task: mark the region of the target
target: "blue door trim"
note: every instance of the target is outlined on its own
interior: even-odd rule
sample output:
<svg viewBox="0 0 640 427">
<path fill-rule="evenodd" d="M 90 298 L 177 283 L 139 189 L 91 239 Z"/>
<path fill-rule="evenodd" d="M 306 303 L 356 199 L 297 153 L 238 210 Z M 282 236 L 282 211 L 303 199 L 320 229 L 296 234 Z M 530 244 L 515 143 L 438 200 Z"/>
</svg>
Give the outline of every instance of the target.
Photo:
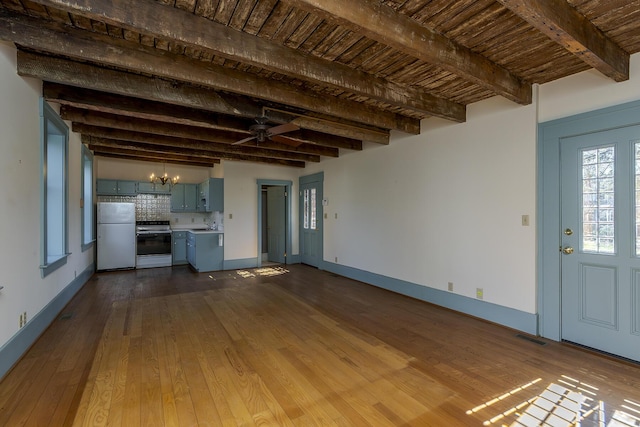
<svg viewBox="0 0 640 427">
<path fill-rule="evenodd" d="M 560 235 L 560 217 L 561 213 L 560 200 L 560 143 L 563 138 L 640 124 L 640 100 L 538 124 L 537 157 L 537 230 L 537 273 L 538 333 L 545 338 L 561 340 L 561 294 Z"/>
<path fill-rule="evenodd" d="M 262 206 L 262 186 L 282 186 L 286 187 L 286 198 L 287 202 L 286 211 L 286 219 L 287 223 L 286 228 L 287 232 L 286 241 L 286 251 L 287 255 L 285 261 L 286 264 L 293 264 L 293 258 L 291 257 L 292 243 L 292 204 L 291 199 L 292 181 L 284 180 L 277 180 L 257 179 L 257 196 L 258 200 L 257 211 L 257 223 L 258 227 L 257 234 L 257 267 L 262 266 Z"/>
</svg>

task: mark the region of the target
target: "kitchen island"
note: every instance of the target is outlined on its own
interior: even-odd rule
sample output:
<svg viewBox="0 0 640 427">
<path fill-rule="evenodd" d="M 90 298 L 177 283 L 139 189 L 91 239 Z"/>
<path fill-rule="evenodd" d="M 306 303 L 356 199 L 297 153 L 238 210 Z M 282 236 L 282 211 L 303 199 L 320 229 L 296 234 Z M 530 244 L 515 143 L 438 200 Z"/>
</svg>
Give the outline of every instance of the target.
<svg viewBox="0 0 640 427">
<path fill-rule="evenodd" d="M 187 261 L 196 271 L 201 272 L 219 271 L 223 269 L 224 253 L 224 232 L 215 230 L 187 230 Z"/>
</svg>

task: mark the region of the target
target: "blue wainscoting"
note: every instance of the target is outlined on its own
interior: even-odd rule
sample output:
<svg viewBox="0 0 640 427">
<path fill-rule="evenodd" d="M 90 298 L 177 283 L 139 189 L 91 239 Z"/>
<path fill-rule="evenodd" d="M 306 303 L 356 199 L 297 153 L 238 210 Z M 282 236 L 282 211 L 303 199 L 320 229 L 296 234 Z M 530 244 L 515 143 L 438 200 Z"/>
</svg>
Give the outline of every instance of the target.
<svg viewBox="0 0 640 427">
<path fill-rule="evenodd" d="M 476 317 L 537 336 L 537 315 L 456 294 L 377 274 L 355 268 L 324 261 L 323 269 L 327 271 L 401 294 Z"/>
<path fill-rule="evenodd" d="M 95 270 L 95 264 L 92 264 L 79 275 L 62 291 L 52 300 L 6 343 L 0 349 L 0 379 L 4 377 L 6 374 L 39 337 L 53 322 L 67 304 L 73 297 L 92 276 Z"/>
</svg>

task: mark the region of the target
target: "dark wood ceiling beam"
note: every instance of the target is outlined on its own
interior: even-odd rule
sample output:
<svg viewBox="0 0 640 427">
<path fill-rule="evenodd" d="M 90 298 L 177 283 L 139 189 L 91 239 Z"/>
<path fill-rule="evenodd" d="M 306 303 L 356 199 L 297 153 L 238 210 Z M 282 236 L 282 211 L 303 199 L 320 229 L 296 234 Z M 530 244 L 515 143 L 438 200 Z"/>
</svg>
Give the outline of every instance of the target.
<svg viewBox="0 0 640 427">
<path fill-rule="evenodd" d="M 205 141 L 227 143 L 233 142 L 250 136 L 250 132 L 231 132 L 227 130 L 223 131 L 216 129 L 205 128 L 131 117 L 83 109 L 63 104 L 60 109 L 60 116 L 65 120 L 88 125 L 126 130 Z M 323 141 L 319 140 L 314 143 L 303 142 L 297 147 L 266 141 L 260 144 L 260 148 L 265 148 L 332 157 L 338 157 L 339 151 L 331 146 L 327 147 L 320 145 Z M 327 136 L 327 139 L 341 139 Z M 313 138 L 308 138 L 304 141 L 313 141 Z M 246 128 L 251 125 L 247 124 Z"/>
<path fill-rule="evenodd" d="M 182 160 L 167 158 L 163 155 L 157 155 L 141 152 L 114 149 L 112 148 L 89 145 L 89 149 L 93 151 L 94 155 L 104 157 L 128 160 L 141 161 L 155 163 L 160 162 L 180 165 L 202 167 L 214 167 L 214 163 L 198 162 L 199 161 Z"/>
<path fill-rule="evenodd" d="M 288 152 L 241 145 L 235 145 L 200 141 L 181 138 L 170 137 L 140 132 L 92 126 L 79 123 L 72 123 L 72 131 L 88 136 L 132 142 L 151 144 L 173 148 L 182 154 L 204 152 L 210 156 L 231 159 L 247 160 L 248 158 L 263 159 L 283 159 L 307 162 L 320 162 L 319 156 L 302 153 Z"/>
<path fill-rule="evenodd" d="M 231 161 L 245 161 L 247 162 L 303 168 L 305 167 L 305 162 L 301 161 L 273 158 L 267 158 L 248 155 L 231 155 L 228 153 L 218 153 L 212 152 L 200 156 L 196 155 L 191 157 L 198 158 L 209 159 L 209 155 L 213 158 L 218 158 Z M 95 148 L 102 152 L 106 152 L 107 145 L 115 145 L 110 148 L 111 154 L 117 154 L 119 150 L 124 151 L 128 149 L 120 146 L 130 147 L 129 151 L 136 146 L 135 142 L 123 140 L 113 140 L 109 141 L 109 138 L 100 138 L 87 135 L 83 135 L 82 139 L 83 143 Z M 138 150 L 141 157 L 145 152 L 149 158 L 152 154 L 146 151 Z"/>
<path fill-rule="evenodd" d="M 625 81 L 629 79 L 629 54 L 626 52 L 581 14 L 565 0 L 497 0 L 538 30 L 589 65 L 615 81 Z"/>
<path fill-rule="evenodd" d="M 530 104 L 532 100 L 532 89 L 531 84 L 524 82 L 504 68 L 467 48 L 455 43 L 441 34 L 422 25 L 414 19 L 397 12 L 392 8 L 379 1 L 367 0 L 286 0 L 287 3 L 330 21 L 344 25 L 365 36 L 413 57 L 433 64 L 520 104 Z"/>
<path fill-rule="evenodd" d="M 397 84 L 338 63 L 308 55 L 291 48 L 242 32 L 183 10 L 163 5 L 153 0 L 138 0 L 134 2 L 127 0 L 98 1 L 92 0 L 35 0 L 36 3 L 60 9 L 92 19 L 156 37 L 172 40 L 177 43 L 199 49 L 205 49 L 226 58 L 322 85 L 327 85 L 393 105 L 460 122 L 465 120 L 465 107 L 414 88 Z M 264 97 L 273 89 L 271 84 L 264 87 L 254 86 L 255 96 Z M 159 60 L 157 56 L 150 57 L 140 50 L 139 61 L 150 61 L 147 66 L 152 67 Z M 127 51 L 110 53 L 99 62 L 106 62 L 107 57 L 114 61 L 118 55 L 129 56 Z M 353 113 L 342 115 L 334 111 L 324 111 L 332 115 L 350 117 Z M 243 78 L 232 77 L 244 87 Z M 226 69 L 230 76 L 238 74 L 234 70 Z M 180 67 L 175 64 L 170 68 L 177 72 Z M 170 54 L 166 53 L 166 61 L 171 62 Z M 74 47 L 67 54 L 77 52 Z M 157 64 L 162 68 L 166 68 L 164 64 Z M 298 92 L 299 98 L 306 96 Z M 83 56 L 92 52 L 82 52 Z M 200 65 L 203 69 L 209 66 Z"/>
<path fill-rule="evenodd" d="M 251 118 L 261 116 L 264 110 L 256 103 L 238 102 L 231 106 L 228 101 L 229 95 L 223 98 L 215 91 L 196 86 L 109 69 L 50 56 L 18 50 L 18 71 L 20 75 L 39 78 L 43 80 L 85 88 L 136 97 L 231 115 L 240 115 Z M 344 113 L 343 117 L 370 124 L 415 134 L 419 133 L 420 121 L 393 113 L 389 113 L 364 106 L 356 102 L 339 100 L 329 97 L 320 97 L 314 101 L 318 104 L 331 104 Z"/>
<path fill-rule="evenodd" d="M 147 153 L 149 156 L 153 155 L 162 160 L 162 156 L 176 160 L 195 161 L 210 163 L 220 163 L 220 159 L 206 151 L 192 151 L 184 149 L 178 149 L 170 147 L 158 145 L 119 140 L 95 137 L 88 135 L 82 135 L 82 142 L 94 147 L 109 148 L 113 150 L 121 150 L 136 151 L 140 153 Z"/>
<path fill-rule="evenodd" d="M 43 95 L 48 101 L 89 110 L 138 118 L 213 129 L 230 130 L 240 128 L 247 129 L 254 121 L 208 111 L 131 97 L 44 81 L 43 86 Z M 267 109 L 264 114 L 271 121 L 282 124 L 292 122 L 305 129 L 333 135 L 350 139 L 365 140 L 382 144 L 389 144 L 389 131 L 365 129 L 340 123 L 331 123 L 322 119 L 297 116 Z"/>
</svg>

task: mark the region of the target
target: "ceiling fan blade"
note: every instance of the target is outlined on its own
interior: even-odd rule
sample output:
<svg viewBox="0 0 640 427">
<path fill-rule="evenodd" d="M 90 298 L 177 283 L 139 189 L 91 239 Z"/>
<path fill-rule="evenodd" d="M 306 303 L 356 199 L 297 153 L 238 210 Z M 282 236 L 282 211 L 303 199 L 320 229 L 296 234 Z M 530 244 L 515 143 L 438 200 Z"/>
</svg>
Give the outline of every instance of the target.
<svg viewBox="0 0 640 427">
<path fill-rule="evenodd" d="M 296 125 L 292 123 L 287 123 L 281 125 L 270 128 L 267 132 L 269 137 L 270 136 L 278 135 L 280 134 L 297 130 L 301 129 Z"/>
<path fill-rule="evenodd" d="M 297 147 L 304 143 L 303 142 L 298 140 L 279 135 L 273 135 L 270 139 L 274 141 L 294 147 Z"/>
<path fill-rule="evenodd" d="M 256 136 L 252 136 L 232 143 L 232 145 L 237 145 L 245 143 L 252 140 L 256 138 Z"/>
</svg>

